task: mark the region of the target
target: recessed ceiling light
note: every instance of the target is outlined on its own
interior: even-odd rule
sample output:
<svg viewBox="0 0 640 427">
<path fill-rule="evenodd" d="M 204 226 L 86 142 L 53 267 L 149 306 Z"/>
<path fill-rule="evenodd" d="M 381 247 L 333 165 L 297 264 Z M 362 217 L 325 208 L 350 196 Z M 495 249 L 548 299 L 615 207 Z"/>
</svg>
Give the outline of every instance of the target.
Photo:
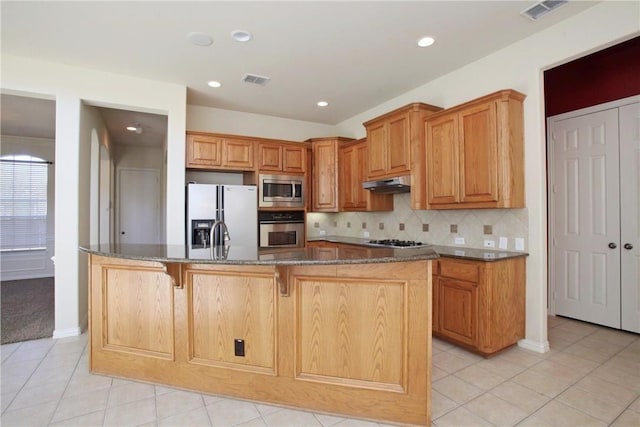
<svg viewBox="0 0 640 427">
<path fill-rule="evenodd" d="M 330 104 L 326 101 L 321 101 L 317 102 L 317 104 L 319 107 L 326 107 Z"/>
<path fill-rule="evenodd" d="M 140 134 L 144 131 L 140 125 L 141 124 L 136 124 L 132 126 L 127 126 L 126 129 L 131 132 L 133 132 L 139 135 Z"/>
<path fill-rule="evenodd" d="M 210 46 L 213 42 L 213 41 L 212 37 L 205 33 L 199 32 L 191 32 L 187 34 L 187 37 L 192 44 L 199 46 Z"/>
<path fill-rule="evenodd" d="M 252 35 L 248 31 L 240 30 L 235 30 L 231 32 L 231 35 L 233 39 L 239 42 L 247 42 L 251 40 L 252 39 Z"/>
<path fill-rule="evenodd" d="M 222 84 L 220 82 L 216 81 L 210 81 L 206 84 L 211 87 L 214 88 L 218 88 L 222 86 Z"/>
<path fill-rule="evenodd" d="M 418 46 L 421 47 L 426 47 L 431 46 L 435 42 L 434 38 L 430 37 L 424 37 L 420 39 L 419 39 L 417 43 Z"/>
</svg>

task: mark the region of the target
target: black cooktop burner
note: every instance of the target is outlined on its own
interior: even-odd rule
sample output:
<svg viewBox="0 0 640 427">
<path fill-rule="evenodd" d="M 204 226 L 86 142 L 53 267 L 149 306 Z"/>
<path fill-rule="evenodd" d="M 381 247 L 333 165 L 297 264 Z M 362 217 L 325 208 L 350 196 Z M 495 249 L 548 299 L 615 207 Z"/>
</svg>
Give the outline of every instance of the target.
<svg viewBox="0 0 640 427">
<path fill-rule="evenodd" d="M 379 246 L 405 247 L 416 247 L 429 246 L 421 242 L 414 241 L 410 241 L 394 239 L 383 239 L 379 240 L 368 240 L 368 244 Z"/>
</svg>

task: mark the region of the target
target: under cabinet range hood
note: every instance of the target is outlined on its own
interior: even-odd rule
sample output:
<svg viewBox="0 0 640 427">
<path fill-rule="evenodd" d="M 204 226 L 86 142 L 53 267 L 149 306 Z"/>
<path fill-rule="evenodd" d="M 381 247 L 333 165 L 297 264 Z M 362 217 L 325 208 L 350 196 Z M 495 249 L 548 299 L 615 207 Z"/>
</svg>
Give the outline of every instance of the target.
<svg viewBox="0 0 640 427">
<path fill-rule="evenodd" d="M 411 175 L 406 175 L 375 181 L 367 181 L 362 184 L 364 189 L 375 192 L 380 193 L 405 193 L 410 191 Z"/>
</svg>

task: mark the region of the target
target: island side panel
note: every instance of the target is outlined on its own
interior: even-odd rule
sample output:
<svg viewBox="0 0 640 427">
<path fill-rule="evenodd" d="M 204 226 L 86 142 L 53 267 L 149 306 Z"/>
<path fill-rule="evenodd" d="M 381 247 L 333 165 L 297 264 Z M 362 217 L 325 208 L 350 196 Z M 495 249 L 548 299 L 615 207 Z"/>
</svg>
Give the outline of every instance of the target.
<svg viewBox="0 0 640 427">
<path fill-rule="evenodd" d="M 119 259 L 90 255 L 90 288 L 89 292 L 90 304 L 90 368 L 92 372 L 116 375 L 120 374 L 121 366 L 131 364 L 142 367 L 140 361 L 145 360 L 144 368 L 154 370 L 169 369 L 175 360 L 174 327 L 174 290 L 170 277 L 166 275 L 164 267 L 161 263 Z"/>
<path fill-rule="evenodd" d="M 431 346 L 431 261 L 344 265 L 266 266 L 239 266 L 208 264 L 182 264 L 180 286 L 172 287 L 173 297 L 165 300 L 174 325 L 172 357 L 147 351 L 123 351 L 103 345 L 103 319 L 118 311 L 118 305 L 104 303 L 104 281 L 112 280 L 104 271 L 129 269 L 133 271 L 132 294 L 148 287 L 144 296 L 157 286 L 166 290 L 172 283 L 162 264 L 106 258 L 91 257 L 91 368 L 93 372 L 175 386 L 183 388 L 304 409 L 407 424 L 426 425 L 430 424 Z M 244 356 L 236 355 L 235 339 L 244 340 Z M 165 314 L 148 318 L 158 329 Z M 134 323 L 135 316 L 123 317 Z M 128 288 L 120 285 L 121 293 Z"/>
</svg>

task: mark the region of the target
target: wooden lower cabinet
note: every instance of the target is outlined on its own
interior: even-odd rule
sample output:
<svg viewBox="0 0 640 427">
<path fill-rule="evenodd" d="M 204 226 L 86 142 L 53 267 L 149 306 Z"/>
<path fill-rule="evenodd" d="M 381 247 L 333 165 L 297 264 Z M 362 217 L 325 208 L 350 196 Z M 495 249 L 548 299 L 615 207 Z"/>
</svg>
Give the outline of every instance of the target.
<svg viewBox="0 0 640 427">
<path fill-rule="evenodd" d="M 434 297 L 433 310 L 433 334 L 487 356 L 495 353 L 514 344 L 519 340 L 524 338 L 525 326 L 525 257 L 493 261 L 473 261 L 442 257 L 434 262 L 433 293 Z"/>
<path fill-rule="evenodd" d="M 90 255 L 90 372 L 139 380 L 268 403 L 402 424 L 430 425 L 431 357 L 431 261 L 342 265 L 272 266 L 184 264 L 138 261 Z"/>
</svg>

